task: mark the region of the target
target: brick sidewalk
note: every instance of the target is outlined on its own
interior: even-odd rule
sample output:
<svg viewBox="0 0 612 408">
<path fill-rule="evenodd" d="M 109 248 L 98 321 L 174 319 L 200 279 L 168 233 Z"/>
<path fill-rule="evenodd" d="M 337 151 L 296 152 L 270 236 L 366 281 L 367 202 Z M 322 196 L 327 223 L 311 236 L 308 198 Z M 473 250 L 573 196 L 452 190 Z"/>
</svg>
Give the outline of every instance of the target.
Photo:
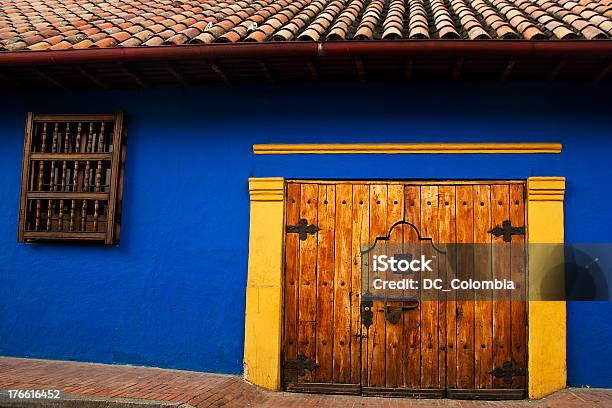
<svg viewBox="0 0 612 408">
<path fill-rule="evenodd" d="M 439 400 L 389 399 L 349 396 L 336 396 L 278 393 L 261 390 L 244 382 L 240 376 L 224 375 L 152 368 L 13 358 L 0 358 L 0 389 L 19 388 L 57 388 L 72 396 L 153 400 L 187 404 L 196 407 L 334 407 L 350 408 L 355 407 L 550 407 L 582 408 L 587 407 L 612 407 L 612 390 L 590 389 L 567 389 L 541 401 L 514 401 L 502 402 Z"/>
</svg>

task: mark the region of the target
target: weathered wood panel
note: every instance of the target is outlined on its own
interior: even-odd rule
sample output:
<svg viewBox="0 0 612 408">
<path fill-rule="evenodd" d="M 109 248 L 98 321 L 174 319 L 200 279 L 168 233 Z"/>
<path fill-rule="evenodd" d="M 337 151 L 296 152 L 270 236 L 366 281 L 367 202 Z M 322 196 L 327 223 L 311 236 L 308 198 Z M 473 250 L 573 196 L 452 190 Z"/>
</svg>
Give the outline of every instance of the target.
<svg viewBox="0 0 612 408">
<path fill-rule="evenodd" d="M 336 185 L 335 213 L 336 217 L 335 223 L 334 276 L 333 288 L 334 286 L 333 325 L 334 338 L 333 343 L 333 383 L 351 383 L 351 350 L 352 342 L 351 332 L 352 314 L 351 301 L 352 259 L 352 185 Z"/>
<path fill-rule="evenodd" d="M 386 350 L 386 387 L 397 388 L 402 384 L 402 357 L 403 341 L 402 337 L 403 319 L 403 312 L 402 316 L 397 324 L 386 324 L 386 340 L 385 344 Z M 387 209 L 387 227 L 390 228 L 395 223 L 404 219 L 404 190 L 403 186 L 397 185 L 388 185 Z M 403 243 L 403 227 L 397 227 L 392 231 L 389 237 L 392 247 L 397 248 Z M 387 306 L 394 307 L 401 307 L 403 302 L 394 302 L 390 301 Z"/>
<path fill-rule="evenodd" d="M 333 314 L 334 308 L 334 247 L 335 225 L 335 185 L 320 185 L 318 197 L 318 224 L 319 230 L 317 234 L 317 270 L 316 274 L 317 290 L 316 302 L 317 306 L 316 331 L 316 359 L 319 366 L 316 370 L 316 381 L 320 383 L 331 382 L 333 377 L 333 354 L 334 318 Z"/>
<path fill-rule="evenodd" d="M 438 306 L 437 291 L 430 290 L 428 295 L 421 302 L 421 388 L 439 388 L 439 350 L 438 337 L 439 325 Z M 420 230 L 423 237 L 431 238 L 434 242 L 438 242 L 438 186 L 423 186 L 421 189 L 421 226 Z M 422 243 L 422 252 L 429 260 L 437 255 L 430 243 Z M 426 271 L 422 272 L 421 279 L 434 279 L 438 278 L 435 267 L 432 272 Z"/>
<path fill-rule="evenodd" d="M 369 244 L 370 216 L 370 209 L 369 187 L 366 185 L 353 185 L 352 249 L 351 305 L 351 382 L 365 384 L 367 383 L 368 331 L 366 327 L 362 325 L 361 316 L 361 296 L 362 292 L 361 271 L 361 253 L 362 246 Z"/>
<path fill-rule="evenodd" d="M 304 355 L 308 359 L 316 360 L 316 333 L 315 329 L 317 313 L 317 284 L 316 279 L 317 257 L 317 239 L 309 235 L 306 240 L 300 241 L 299 272 L 299 284 L 298 303 L 299 307 L 298 336 L 298 354 Z M 308 224 L 318 225 L 318 203 L 319 185 L 302 185 L 300 200 L 300 218 L 306 219 Z M 307 370 L 304 376 L 298 378 L 299 381 L 309 382 L 314 381 L 314 372 Z"/>
<path fill-rule="evenodd" d="M 403 374 L 403 386 L 407 388 L 420 388 L 421 384 L 421 356 L 420 337 L 421 305 L 417 308 L 403 312 L 404 361 Z M 421 226 L 421 211 L 420 186 L 406 186 L 404 192 L 405 216 L 405 220 L 413 225 L 420 230 Z M 419 243 L 417 232 L 410 228 L 405 228 L 404 240 L 407 244 L 408 249 L 414 254 L 416 254 L 416 248 Z M 420 274 L 416 273 L 411 275 L 416 279 L 420 279 Z M 409 295 L 419 294 L 411 291 Z"/>
<path fill-rule="evenodd" d="M 385 355 L 386 349 L 385 345 L 386 341 L 386 323 L 383 312 L 381 311 L 384 307 L 384 302 L 375 300 L 373 304 L 374 315 L 372 324 L 368 331 L 368 365 L 367 386 L 374 387 L 385 387 L 385 371 L 386 359 Z M 377 237 L 386 235 L 388 231 L 387 218 L 387 204 L 388 196 L 387 185 L 381 184 L 376 185 L 370 185 L 370 243 L 374 242 Z M 384 247 L 385 243 L 383 242 L 380 247 Z"/>
<path fill-rule="evenodd" d="M 498 290 L 494 292 L 493 309 L 493 368 L 501 368 L 505 362 L 510 361 L 511 357 L 511 326 L 510 303 L 502 292 Z M 493 278 L 501 280 L 510 278 L 510 243 L 504 241 L 504 236 L 492 237 Z M 505 185 L 491 186 L 492 214 L 492 224 L 495 226 L 501 226 L 505 220 L 509 220 L 509 186 Z M 508 384 L 505 383 L 503 378 L 497 377 L 493 377 L 493 388 L 509 388 Z"/>
<path fill-rule="evenodd" d="M 475 388 L 474 373 L 474 299 L 466 299 L 464 295 L 457 302 L 457 337 L 456 341 L 457 353 L 457 384 L 454 388 L 460 388 L 471 389 Z M 458 244 L 471 244 L 473 240 L 473 195 L 472 186 L 457 186 L 456 190 L 457 198 L 456 223 Z M 473 249 L 467 245 L 462 245 L 459 249 L 457 256 L 457 278 L 467 280 L 473 273 Z"/>
<path fill-rule="evenodd" d="M 454 276 L 456 268 L 456 252 L 453 244 L 456 239 L 455 194 L 455 187 L 442 185 L 439 189 L 439 242 L 447 254 L 440 255 L 439 264 L 440 276 L 449 283 Z M 440 326 L 445 325 L 445 330 L 440 331 L 441 356 L 440 361 L 440 385 L 455 385 L 457 376 L 457 350 L 455 343 L 457 334 L 456 315 L 456 297 L 454 292 L 446 292 L 441 300 L 445 303 L 440 304 Z"/>
<path fill-rule="evenodd" d="M 475 357 L 475 388 L 492 388 L 492 378 L 489 373 L 492 368 L 492 354 L 493 350 L 492 337 L 492 315 L 491 290 L 480 290 L 475 295 L 475 320 L 474 335 L 475 347 L 474 351 Z M 491 236 L 488 232 L 491 228 L 491 190 L 489 185 L 475 185 L 473 189 L 474 229 L 474 243 L 476 243 L 474 250 L 474 279 L 483 280 L 488 280 L 492 278 L 491 263 Z"/>
<path fill-rule="evenodd" d="M 298 314 L 297 300 L 298 298 L 299 266 L 298 262 L 300 254 L 299 251 L 299 238 L 297 234 L 287 234 L 285 240 L 285 268 L 284 291 L 284 308 L 283 361 L 293 361 L 297 360 Z M 286 225 L 297 225 L 300 213 L 300 185 L 296 184 L 288 184 L 287 189 Z M 284 374 L 286 379 L 297 380 L 297 375 L 296 370 L 285 370 Z"/>
<path fill-rule="evenodd" d="M 512 353 L 512 362 L 514 366 L 521 367 L 526 369 L 527 365 L 526 356 L 527 327 L 526 290 L 526 253 L 525 244 L 526 240 L 524 235 L 517 235 L 512 238 L 511 253 L 511 272 L 512 280 L 516 282 L 517 286 L 517 291 L 515 295 L 511 297 L 511 331 Z M 510 185 L 510 220 L 512 225 L 517 226 L 525 226 L 524 185 Z M 526 376 L 515 376 L 513 380 L 511 387 L 520 389 L 525 388 L 526 382 Z"/>
</svg>

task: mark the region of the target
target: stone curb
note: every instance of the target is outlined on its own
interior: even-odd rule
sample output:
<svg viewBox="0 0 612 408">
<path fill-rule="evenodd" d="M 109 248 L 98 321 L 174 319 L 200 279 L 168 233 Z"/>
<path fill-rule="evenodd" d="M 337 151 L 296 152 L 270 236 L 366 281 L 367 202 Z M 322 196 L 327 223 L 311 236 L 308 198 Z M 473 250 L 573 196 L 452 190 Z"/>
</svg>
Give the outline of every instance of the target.
<svg viewBox="0 0 612 408">
<path fill-rule="evenodd" d="M 184 403 L 136 399 L 113 398 L 95 397 L 72 395 L 56 400 L 40 399 L 36 400 L 30 399 L 26 399 L 20 400 L 10 399 L 5 395 L 0 395 L 0 408 L 194 408 L 191 404 Z"/>
</svg>

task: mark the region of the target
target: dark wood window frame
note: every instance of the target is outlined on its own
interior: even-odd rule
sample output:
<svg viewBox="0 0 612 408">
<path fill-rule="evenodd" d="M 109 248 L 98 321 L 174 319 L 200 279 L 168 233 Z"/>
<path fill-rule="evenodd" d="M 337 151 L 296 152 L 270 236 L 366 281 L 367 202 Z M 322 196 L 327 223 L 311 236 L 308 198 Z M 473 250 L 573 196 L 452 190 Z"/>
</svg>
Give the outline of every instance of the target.
<svg viewBox="0 0 612 408">
<path fill-rule="evenodd" d="M 123 113 L 91 115 L 67 114 L 58 115 L 36 114 L 29 112 L 26 120 L 20 203 L 18 242 L 49 241 L 84 241 L 115 245 L 119 242 L 124 168 L 127 135 Z"/>
</svg>

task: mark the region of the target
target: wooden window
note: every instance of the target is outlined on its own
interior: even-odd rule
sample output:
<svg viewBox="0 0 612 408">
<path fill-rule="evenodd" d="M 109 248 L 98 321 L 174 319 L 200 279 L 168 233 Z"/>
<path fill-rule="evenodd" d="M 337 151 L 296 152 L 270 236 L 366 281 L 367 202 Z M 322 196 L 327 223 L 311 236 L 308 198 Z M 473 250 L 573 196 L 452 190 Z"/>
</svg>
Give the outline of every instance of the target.
<svg viewBox="0 0 612 408">
<path fill-rule="evenodd" d="M 125 144 L 123 115 L 119 113 L 107 115 L 45 115 L 28 113 L 24 147 L 18 238 L 20 242 L 43 240 L 57 240 L 88 241 L 109 244 L 118 243 L 121 206 L 123 164 L 125 155 Z"/>
</svg>

